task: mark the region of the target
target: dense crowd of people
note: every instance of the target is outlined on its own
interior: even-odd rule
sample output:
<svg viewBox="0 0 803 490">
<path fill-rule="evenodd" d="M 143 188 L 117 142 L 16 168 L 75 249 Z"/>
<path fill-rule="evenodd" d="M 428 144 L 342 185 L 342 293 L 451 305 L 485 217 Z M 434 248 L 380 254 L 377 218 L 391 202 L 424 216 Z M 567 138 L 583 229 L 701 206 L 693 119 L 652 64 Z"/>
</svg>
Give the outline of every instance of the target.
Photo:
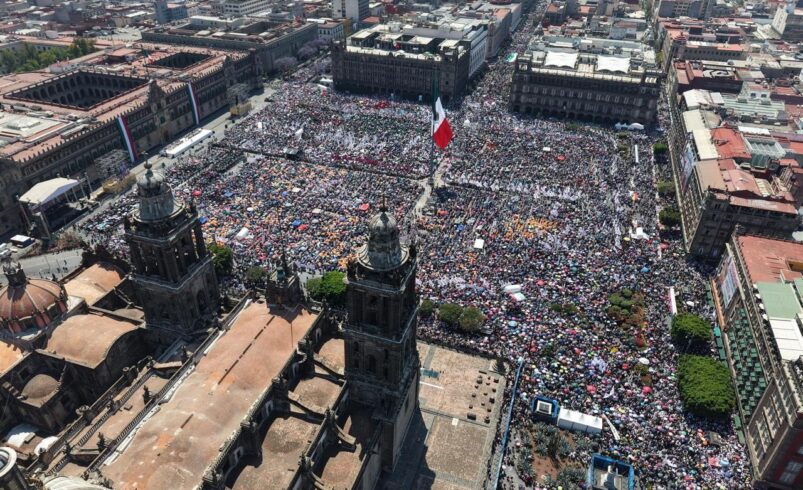
<svg viewBox="0 0 803 490">
<path fill-rule="evenodd" d="M 239 149 L 269 155 L 284 155 L 295 150 L 301 160 L 359 170 L 377 171 L 389 174 L 408 176 L 424 176 L 429 170 L 429 112 L 425 105 L 350 97 L 333 92 L 321 85 L 299 82 L 287 82 L 273 95 L 271 103 L 249 118 L 249 123 L 238 125 L 228 131 L 223 143 Z"/>
<path fill-rule="evenodd" d="M 658 488 L 745 488 L 750 479 L 748 463 L 731 424 L 704 422 L 685 413 L 676 389 L 676 354 L 666 325 L 668 289 L 673 286 L 687 309 L 711 318 L 705 295 L 704 271 L 685 258 L 678 239 L 660 239 L 656 213 L 662 203 L 656 192 L 656 178 L 667 175 L 666 165 L 655 165 L 651 149 L 658 133 L 617 134 L 610 128 L 520 117 L 505 110 L 512 65 L 504 55 L 490 65 L 477 86 L 448 110 L 456 138 L 446 152 L 439 152 L 439 179 L 425 207 L 421 201 L 429 172 L 429 105 L 338 94 L 298 77 L 283 82 L 272 103 L 228 130 L 221 145 L 181 159 L 167 170 L 166 178 L 180 197 L 196 200 L 207 238 L 232 246 L 237 266 L 228 288 L 244 288 L 243 275 L 250 266 L 264 265 L 283 250 L 303 270 L 318 272 L 343 267 L 348 256 L 364 241 L 367 218 L 384 195 L 406 233 L 413 228 L 420 247 L 418 289 L 422 298 L 479 307 L 487 317 L 482 334 L 468 334 L 444 326 L 433 317 L 420 320 L 420 337 L 522 364 L 523 368 L 513 412 L 511 438 L 529 421 L 529 401 L 538 394 L 556 399 L 562 406 L 605 418 L 610 424 L 597 441 L 595 450 L 633 464 L 642 483 Z M 78 226 L 91 239 L 123 255 L 121 222 L 136 200 L 132 192 Z M 621 327 L 605 313 L 609 295 L 624 288 L 644 294 L 646 318 L 641 345 L 632 330 Z M 522 52 L 534 26 L 530 25 L 514 36 L 509 53 Z M 542 487 L 539 481 L 525 481 L 505 472 L 503 488 Z M 708 445 L 700 434 L 712 429 L 725 441 L 719 446 Z M 591 451 L 573 451 L 572 461 L 587 466 Z M 509 467 L 516 461 L 518 448 L 510 444 L 503 463 Z M 646 386 L 635 365 L 646 365 L 652 381 Z M 282 157 L 292 147 L 302 151 L 300 161 Z M 505 292 L 506 285 L 522 293 L 514 298 Z"/>
</svg>

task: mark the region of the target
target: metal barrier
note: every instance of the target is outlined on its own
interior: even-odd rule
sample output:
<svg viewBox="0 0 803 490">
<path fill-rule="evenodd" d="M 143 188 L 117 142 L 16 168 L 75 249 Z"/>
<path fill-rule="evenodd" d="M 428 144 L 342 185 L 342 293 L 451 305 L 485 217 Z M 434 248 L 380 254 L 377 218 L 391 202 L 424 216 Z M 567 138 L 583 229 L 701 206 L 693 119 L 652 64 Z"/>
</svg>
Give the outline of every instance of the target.
<svg viewBox="0 0 803 490">
<path fill-rule="evenodd" d="M 498 488 L 499 479 L 500 477 L 509 434 L 512 417 L 512 413 L 516 398 L 519 380 L 522 370 L 524 362 L 523 358 L 520 358 L 518 362 L 518 366 L 508 409 L 506 425 L 502 438 L 499 459 L 494 477 L 492 489 Z"/>
</svg>

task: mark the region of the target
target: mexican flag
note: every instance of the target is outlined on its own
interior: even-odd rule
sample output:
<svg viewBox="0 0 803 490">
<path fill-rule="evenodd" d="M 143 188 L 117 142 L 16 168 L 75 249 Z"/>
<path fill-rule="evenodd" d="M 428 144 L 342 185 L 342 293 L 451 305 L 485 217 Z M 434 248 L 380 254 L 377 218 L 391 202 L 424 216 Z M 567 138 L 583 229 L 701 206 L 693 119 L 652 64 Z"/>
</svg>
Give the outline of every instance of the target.
<svg viewBox="0 0 803 490">
<path fill-rule="evenodd" d="M 434 107 L 434 116 L 432 126 L 432 136 L 435 144 L 442 150 L 446 148 L 453 138 L 453 133 L 442 105 L 440 97 L 437 97 Z"/>
</svg>

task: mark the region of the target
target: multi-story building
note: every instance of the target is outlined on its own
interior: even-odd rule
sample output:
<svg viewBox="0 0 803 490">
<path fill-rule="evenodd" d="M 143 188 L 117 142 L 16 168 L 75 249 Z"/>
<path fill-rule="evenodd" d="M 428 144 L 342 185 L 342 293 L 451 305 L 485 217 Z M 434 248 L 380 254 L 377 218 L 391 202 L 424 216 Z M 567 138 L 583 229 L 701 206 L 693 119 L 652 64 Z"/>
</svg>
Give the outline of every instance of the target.
<svg viewBox="0 0 803 490">
<path fill-rule="evenodd" d="M 364 19 L 370 15 L 369 0 L 332 0 L 332 14 L 335 19 L 351 19 L 352 25 L 357 26 Z"/>
<path fill-rule="evenodd" d="M 77 178 L 98 185 L 101 176 L 94 169 L 94 160 L 116 149 L 125 149 L 133 161 L 153 148 L 170 142 L 174 136 L 198 124 L 203 118 L 229 105 L 228 89 L 235 84 L 255 88 L 262 69 L 252 52 L 225 51 L 142 43 L 134 47 L 98 52 L 85 58 L 72 70 L 61 73 L 37 72 L 5 76 L 0 94 L 3 110 L 0 114 L 0 186 L 0 234 L 21 231 L 22 217 L 15 199 L 36 183 L 59 176 Z"/>
<path fill-rule="evenodd" d="M 785 6 L 779 6 L 776 11 L 775 15 L 772 22 L 772 27 L 780 36 L 784 41 L 799 42 L 803 41 L 803 8 L 797 8 L 794 2 L 791 2 Z"/>
<path fill-rule="evenodd" d="M 709 4 L 715 0 L 657 0 L 655 3 L 655 11 L 656 17 L 683 17 L 702 18 L 707 17 L 707 13 L 709 8 Z"/>
<path fill-rule="evenodd" d="M 230 27 L 215 30 L 192 22 L 170 27 L 161 26 L 142 32 L 142 41 L 179 45 L 205 47 L 215 49 L 235 50 L 247 52 L 253 50 L 256 58 L 261 65 L 261 72 L 268 73 L 275 71 L 274 64 L 277 59 L 294 56 L 302 46 L 317 39 L 317 23 L 305 23 L 277 22 L 265 20 L 239 19 L 229 19 Z M 227 21 L 227 19 L 211 20 L 216 18 L 212 17 L 209 22 Z"/>
<path fill-rule="evenodd" d="M 593 48 L 593 41 L 583 40 L 575 43 L 576 48 L 558 47 L 559 39 L 550 39 L 535 45 L 516 61 L 509 103 L 509 110 L 526 114 L 550 115 L 604 122 L 650 123 L 655 119 L 659 89 L 659 73 L 653 68 L 654 58 L 652 51 L 645 57 L 643 51 L 632 51 L 629 56 L 614 53 L 601 47 Z M 625 41 L 607 41 L 611 43 L 628 43 L 642 47 L 639 43 L 632 43 Z"/>
<path fill-rule="evenodd" d="M 268 10 L 271 5 L 270 0 L 224 0 L 222 3 L 223 13 L 225 16 L 234 17 L 242 17 Z"/>
<path fill-rule="evenodd" d="M 681 208 L 683 219 L 683 231 L 686 247 L 689 253 L 704 258 L 719 258 L 736 225 L 742 225 L 747 231 L 779 237 L 789 237 L 797 228 L 799 220 L 794 198 L 787 189 L 781 188 L 778 181 L 766 179 L 753 174 L 748 165 L 737 165 L 733 158 L 721 158 L 695 162 L 686 180 L 685 185 L 681 184 Z M 730 144 L 723 133 L 726 128 L 714 131 L 714 136 L 725 145 Z M 697 145 L 705 138 L 695 138 Z M 762 143 L 755 139 L 754 144 L 758 146 Z M 765 141 L 766 146 L 775 142 Z M 705 143 L 714 145 L 713 141 Z"/>
<path fill-rule="evenodd" d="M 682 94 L 690 90 L 703 90 L 722 93 L 739 94 L 742 89 L 743 82 L 737 70 L 726 62 L 694 61 L 674 61 L 668 73 L 667 84 L 669 93 Z"/>
<path fill-rule="evenodd" d="M 197 14 L 198 10 L 198 4 L 194 2 L 189 2 L 185 1 L 179 2 L 167 2 L 167 0 L 155 0 L 154 7 L 154 12 L 156 21 L 162 24 L 173 22 L 184 19 Z"/>
<path fill-rule="evenodd" d="M 740 421 L 736 427 L 743 427 L 756 488 L 790 490 L 803 488 L 803 336 L 800 331 L 803 324 L 803 274 L 803 244 L 736 232 L 728 242 L 712 284 L 719 322 L 722 327 L 725 351 L 733 375 Z"/>
<path fill-rule="evenodd" d="M 307 19 L 308 21 L 317 25 L 317 38 L 324 41 L 339 41 L 345 39 L 346 22 L 343 20 L 321 19 Z"/>
<path fill-rule="evenodd" d="M 470 52 L 469 78 L 473 77 L 484 67 L 487 54 L 487 47 L 488 35 L 486 25 L 473 19 L 461 19 L 454 22 L 443 22 L 434 28 L 426 27 L 406 27 L 401 30 L 407 35 L 426 38 L 441 38 L 446 40 L 457 41 Z"/>
<path fill-rule="evenodd" d="M 358 92 L 377 93 L 412 99 L 429 99 L 432 93 L 434 80 L 439 79 L 439 94 L 445 101 L 462 94 L 468 81 L 471 62 L 471 49 L 459 40 L 410 35 L 402 31 L 400 27 L 381 24 L 370 29 L 362 30 L 351 36 L 345 42 L 334 44 L 332 52 L 332 69 L 334 84 L 337 89 Z"/>
</svg>

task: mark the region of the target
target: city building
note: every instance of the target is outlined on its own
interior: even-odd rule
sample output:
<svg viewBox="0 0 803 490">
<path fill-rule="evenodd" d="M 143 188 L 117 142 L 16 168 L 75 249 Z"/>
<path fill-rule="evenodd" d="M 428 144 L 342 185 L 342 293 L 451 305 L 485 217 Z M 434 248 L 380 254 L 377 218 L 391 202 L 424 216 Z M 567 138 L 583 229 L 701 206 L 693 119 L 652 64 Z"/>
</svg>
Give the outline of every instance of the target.
<svg viewBox="0 0 803 490">
<path fill-rule="evenodd" d="M 399 25 L 380 24 L 372 28 L 359 31 L 340 43 L 332 46 L 332 71 L 334 84 L 337 89 L 346 91 L 381 94 L 403 98 L 429 100 L 432 94 L 434 80 L 439 80 L 439 94 L 446 101 L 462 94 L 469 79 L 469 69 L 471 65 L 470 47 L 458 40 L 414 35 L 405 33 Z"/>
<path fill-rule="evenodd" d="M 308 22 L 317 24 L 317 38 L 323 41 L 329 42 L 330 41 L 340 41 L 346 38 L 346 22 L 342 20 L 322 19 L 307 19 Z"/>
<path fill-rule="evenodd" d="M 655 17 L 680 17 L 703 18 L 707 18 L 710 14 L 709 8 L 713 8 L 715 0 L 655 0 Z"/>
<path fill-rule="evenodd" d="M 177 2 L 167 2 L 167 0 L 155 0 L 154 5 L 154 13 L 156 21 L 161 24 L 165 24 L 185 19 L 193 15 L 197 15 L 199 10 L 198 3 L 185 1 Z"/>
<path fill-rule="evenodd" d="M 737 94 L 741 92 L 743 83 L 739 71 L 733 66 L 725 62 L 693 61 L 684 61 L 680 60 L 673 62 L 667 77 L 667 92 L 675 94 L 683 94 L 690 90 L 701 90 L 713 92 Z"/>
<path fill-rule="evenodd" d="M 370 15 L 369 0 L 332 0 L 332 14 L 335 19 L 347 19 L 351 20 L 353 26 L 358 26 L 361 21 Z"/>
<path fill-rule="evenodd" d="M 318 26 L 314 23 L 301 23 L 252 19 L 248 18 L 223 18 L 211 16 L 202 16 L 207 18 L 205 22 L 197 23 L 190 22 L 172 26 L 162 26 L 142 32 L 142 41 L 183 46 L 191 46 L 247 52 L 253 51 L 260 65 L 261 73 L 267 74 L 275 71 L 274 62 L 285 57 L 294 57 L 302 46 L 317 39 Z"/>
<path fill-rule="evenodd" d="M 434 38 L 457 41 L 469 51 L 470 55 L 469 72 L 468 77 L 472 78 L 483 69 L 488 52 L 488 45 L 487 25 L 472 19 L 459 19 L 452 22 L 442 22 L 435 27 L 413 26 L 401 28 L 404 34 L 421 38 Z"/>
<path fill-rule="evenodd" d="M 758 164 L 759 171 L 753 173 L 749 163 L 740 165 L 733 158 L 703 159 L 693 163 L 688 176 L 682 174 L 680 203 L 683 220 L 684 240 L 689 253 L 704 258 L 720 258 L 725 245 L 737 224 L 749 232 L 779 237 L 789 237 L 797 228 L 799 220 L 795 200 L 789 191 L 781 186 L 777 179 L 762 178 L 761 173 L 767 169 L 766 165 Z M 696 130 L 692 139 L 697 149 L 703 153 L 719 153 L 716 149 L 708 148 L 717 144 L 728 147 L 730 151 L 753 155 L 748 146 L 774 146 L 775 142 L 758 137 L 742 140 L 737 133 L 726 134 L 726 127 L 712 131 L 712 141 L 707 141 L 707 130 Z"/>
<path fill-rule="evenodd" d="M 138 297 L 138 304 L 143 305 L 145 320 L 152 331 L 164 331 L 165 337 L 188 336 L 210 323 L 216 315 L 219 302 L 217 283 L 211 257 L 204 242 L 197 211 L 192 201 L 186 204 L 175 198 L 172 190 L 161 174 L 153 172 L 149 163 L 145 162 L 146 171 L 137 181 L 139 204 L 131 218 L 125 220 L 125 239 L 128 245 L 133 266 L 132 277 Z"/>
<path fill-rule="evenodd" d="M 756 489 L 794 490 L 803 487 L 803 337 L 801 333 L 803 285 L 803 243 L 744 234 L 740 230 L 729 239 L 712 283 L 718 319 L 722 329 L 726 355 L 732 374 L 737 395 L 738 417 L 736 427 L 744 432 Z"/>
<path fill-rule="evenodd" d="M 650 123 L 655 120 L 659 87 L 659 74 L 654 68 L 654 53 L 643 45 L 629 41 L 578 39 L 550 37 L 541 39 L 516 60 L 509 103 L 509 110 L 526 114 L 584 119 L 601 122 Z M 631 48 L 630 53 L 620 54 L 623 46 Z"/>
<path fill-rule="evenodd" d="M 222 6 L 223 14 L 228 17 L 243 17 L 268 10 L 271 6 L 270 0 L 222 0 Z"/>
<path fill-rule="evenodd" d="M 124 149 L 132 162 L 153 148 L 170 142 L 177 135 L 197 125 L 206 117 L 230 105 L 229 90 L 236 87 L 255 88 L 262 72 L 253 52 L 194 48 L 142 42 L 133 46 L 104 49 L 71 63 L 67 70 L 55 64 L 50 70 L 4 76 L 0 93 L 0 139 L 2 143 L 0 150 L 0 181 L 3 191 L 0 195 L 0 235 L 22 231 L 23 220 L 16 199 L 37 183 L 57 177 L 74 178 L 95 187 L 106 177 L 98 172 L 94 161 L 113 150 Z"/>
<path fill-rule="evenodd" d="M 295 302 L 299 297 L 298 276 L 285 259 L 271 274 L 266 298 L 245 299 L 221 321 L 221 328 L 205 332 L 200 343 L 185 343 L 177 348 L 181 361 L 161 358 L 130 374 L 127 404 L 97 403 L 97 412 L 86 415 L 88 431 L 62 436 L 59 447 L 70 447 L 37 465 L 43 475 L 73 474 L 100 475 L 107 486 L 149 489 L 202 490 L 285 488 L 412 488 L 418 480 L 470 489 L 485 478 L 502 410 L 506 376 L 490 368 L 491 360 L 416 341 L 418 299 L 415 286 L 418 255 L 414 244 L 402 245 L 396 219 L 383 207 L 368 223 L 368 240 L 348 263 L 345 324 L 328 308 L 312 311 Z M 138 215 L 149 209 L 150 192 L 156 173 L 138 184 L 144 187 Z M 156 375 L 157 369 L 170 369 L 168 377 Z M 153 447 L 171 447 L 171 451 L 155 451 Z"/>
<path fill-rule="evenodd" d="M 777 8 L 775 15 L 772 21 L 772 28 L 783 40 L 793 42 L 799 42 L 803 41 L 803 8 L 798 8 L 794 2 L 791 2 L 786 5 L 782 5 Z"/>
</svg>

